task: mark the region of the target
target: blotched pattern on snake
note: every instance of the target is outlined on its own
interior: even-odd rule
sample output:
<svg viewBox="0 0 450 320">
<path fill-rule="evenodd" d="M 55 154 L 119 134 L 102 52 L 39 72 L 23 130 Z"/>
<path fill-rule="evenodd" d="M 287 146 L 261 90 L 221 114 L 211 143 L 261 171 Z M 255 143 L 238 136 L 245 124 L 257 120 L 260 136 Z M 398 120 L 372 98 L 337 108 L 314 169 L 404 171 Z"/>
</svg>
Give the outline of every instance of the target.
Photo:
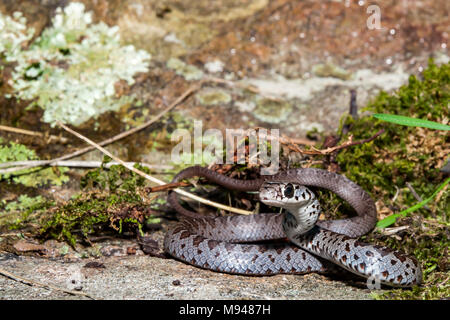
<svg viewBox="0 0 450 320">
<path fill-rule="evenodd" d="M 178 259 L 199 267 L 226 273 L 254 275 L 269 275 L 281 273 L 289 273 L 302 274 L 312 272 L 325 273 L 336 265 L 372 281 L 394 286 L 409 287 L 421 283 L 422 273 L 418 260 L 399 251 L 395 251 L 388 248 L 364 243 L 353 238 L 361 236 L 373 229 L 377 220 L 375 203 L 362 188 L 344 176 L 324 170 L 311 168 L 289 170 L 273 176 L 267 176 L 254 180 L 241 180 L 233 179 L 206 168 L 195 166 L 181 171 L 172 181 L 176 182 L 195 176 L 203 177 L 226 188 L 243 191 L 259 191 L 260 200 L 266 204 L 284 208 L 285 212 L 280 214 L 264 213 L 245 216 L 205 217 L 181 207 L 174 191 L 169 193 L 168 201 L 183 217 L 166 235 L 164 245 L 165 251 Z M 320 205 L 314 194 L 306 186 L 318 187 L 330 190 L 349 203 L 358 214 L 354 217 L 337 220 L 317 221 L 320 211 Z M 291 243 L 279 241 L 272 244 L 256 244 L 251 242 L 274 239 L 282 239 L 287 237 Z"/>
</svg>

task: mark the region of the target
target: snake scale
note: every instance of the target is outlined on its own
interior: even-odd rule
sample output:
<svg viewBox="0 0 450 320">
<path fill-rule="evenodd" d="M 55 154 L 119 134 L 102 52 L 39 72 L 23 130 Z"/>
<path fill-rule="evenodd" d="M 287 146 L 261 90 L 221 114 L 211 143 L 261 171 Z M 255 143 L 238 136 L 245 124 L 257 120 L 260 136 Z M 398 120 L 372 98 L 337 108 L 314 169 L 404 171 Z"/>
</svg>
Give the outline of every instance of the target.
<svg viewBox="0 0 450 320">
<path fill-rule="evenodd" d="M 204 167 L 196 166 L 184 169 L 177 174 L 172 182 L 177 182 L 194 176 L 203 177 L 214 183 L 233 190 L 244 191 L 260 191 L 260 199 L 263 203 L 285 208 L 285 213 L 265 213 L 243 216 L 204 217 L 181 206 L 175 192 L 169 192 L 168 201 L 183 217 L 166 235 L 164 241 L 164 248 L 167 253 L 180 260 L 198 267 L 231 274 L 268 275 L 283 273 L 303 274 L 313 272 L 326 273 L 338 266 L 368 279 L 368 283 L 380 283 L 398 287 L 409 287 L 421 283 L 422 275 L 420 265 L 416 259 L 405 254 L 385 247 L 364 243 L 354 238 L 364 235 L 373 229 L 377 220 L 376 208 L 373 200 L 361 187 L 342 175 L 315 168 L 293 169 L 253 180 L 240 180 L 231 178 Z M 320 212 L 319 204 L 313 193 L 306 186 L 318 187 L 332 191 L 352 206 L 358 214 L 354 217 L 336 220 L 316 221 Z M 283 239 L 287 237 L 291 242 L 282 241 L 254 243 L 262 240 Z M 305 229 L 299 233 L 297 229 Z"/>
</svg>

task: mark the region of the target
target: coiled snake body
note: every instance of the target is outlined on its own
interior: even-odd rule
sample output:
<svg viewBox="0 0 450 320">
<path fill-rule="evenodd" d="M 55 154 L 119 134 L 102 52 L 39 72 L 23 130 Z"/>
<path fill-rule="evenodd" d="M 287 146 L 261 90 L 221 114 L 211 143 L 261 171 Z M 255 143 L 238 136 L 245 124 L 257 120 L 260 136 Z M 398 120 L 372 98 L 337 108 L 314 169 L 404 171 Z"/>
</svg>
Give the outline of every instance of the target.
<svg viewBox="0 0 450 320">
<path fill-rule="evenodd" d="M 383 283 L 391 286 L 408 287 L 420 283 L 422 276 L 420 265 L 414 258 L 388 248 L 364 243 L 352 238 L 362 236 L 374 228 L 377 219 L 375 204 L 369 195 L 355 183 L 343 176 L 323 170 L 310 168 L 289 170 L 275 175 L 253 180 L 239 180 L 233 179 L 206 168 L 195 166 L 183 170 L 174 178 L 173 183 L 194 176 L 205 177 L 210 181 L 230 189 L 242 191 L 260 191 L 260 199 L 263 203 L 285 208 L 288 212 L 281 214 L 265 213 L 246 216 L 203 217 L 182 207 L 173 191 L 169 193 L 168 202 L 184 217 L 166 235 L 164 242 L 165 251 L 176 258 L 199 267 L 233 274 L 268 275 L 282 273 L 302 274 L 312 272 L 324 273 L 333 268 L 333 263 L 368 279 L 373 283 Z M 357 216 L 345 219 L 326 221 L 316 221 L 320 211 L 318 202 L 313 193 L 303 186 L 312 186 L 330 190 L 345 200 L 356 210 Z M 291 243 L 283 242 L 258 244 L 250 243 L 263 240 L 282 239 L 288 237 Z"/>
</svg>

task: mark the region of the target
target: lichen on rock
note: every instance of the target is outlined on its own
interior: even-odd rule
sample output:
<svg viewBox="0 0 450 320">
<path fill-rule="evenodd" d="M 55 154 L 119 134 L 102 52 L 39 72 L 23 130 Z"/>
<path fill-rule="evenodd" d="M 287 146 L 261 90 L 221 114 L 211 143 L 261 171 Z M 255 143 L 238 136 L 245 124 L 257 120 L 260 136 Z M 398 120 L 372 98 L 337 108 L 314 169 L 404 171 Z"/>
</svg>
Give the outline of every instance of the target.
<svg viewBox="0 0 450 320">
<path fill-rule="evenodd" d="M 13 61 L 15 56 L 19 55 L 23 44 L 28 42 L 32 38 L 34 33 L 34 29 L 26 27 L 26 20 L 20 12 L 15 12 L 12 17 L 2 15 L 0 11 L 0 59 L 4 57 L 6 61 Z M 0 71 L 2 67 L 0 63 Z"/>
<path fill-rule="evenodd" d="M 47 168 L 43 169 L 39 168 L 26 169 L 15 172 L 11 174 L 0 174 L 0 181 L 4 179 L 11 179 L 15 183 L 19 183 L 29 187 L 39 187 L 48 184 L 57 185 L 61 185 L 69 180 L 68 176 L 64 174 L 69 170 L 67 167 L 58 167 L 57 172 L 52 168 Z M 39 159 L 34 150 L 30 150 L 24 145 L 11 142 L 7 145 L 0 145 L 0 163 L 16 161 L 37 160 Z"/>
<path fill-rule="evenodd" d="M 337 78 L 343 80 L 347 80 L 351 79 L 352 75 L 351 72 L 348 71 L 334 64 L 330 61 L 328 61 L 324 64 L 319 64 L 315 65 L 312 67 L 312 71 L 316 76 L 321 77 L 330 77 Z"/>
<path fill-rule="evenodd" d="M 27 48 L 21 48 L 35 33 L 30 29 L 24 29 L 26 21 L 20 14 L 16 14 L 16 20 L 0 15 L 0 25 L 4 24 L 10 27 L 0 33 L 1 38 L 10 39 L 0 46 L 0 55 L 4 56 L 7 63 L 14 63 L 15 65 L 9 84 L 16 98 L 33 101 L 30 106 L 36 105 L 44 109 L 43 121 L 53 125 L 57 121 L 78 125 L 106 111 L 117 110 L 123 105 L 133 100 L 133 96 L 116 97 L 115 84 L 121 80 L 125 80 L 129 86 L 135 82 L 134 77 L 138 72 L 148 72 L 150 54 L 143 50 L 138 50 L 132 45 L 122 46 L 120 42 L 119 27 L 110 27 L 102 22 L 93 25 L 91 12 L 85 12 L 84 4 L 73 2 L 63 9 L 58 8 L 52 22 L 52 26 L 44 30 L 40 36 Z"/>
<path fill-rule="evenodd" d="M 170 58 L 167 62 L 166 64 L 168 68 L 174 70 L 177 75 L 181 75 L 182 76 L 188 81 L 201 79 L 203 76 L 203 72 L 195 66 L 187 64 L 181 60 L 177 58 Z"/>
<path fill-rule="evenodd" d="M 289 116 L 292 112 L 292 106 L 289 102 L 279 99 L 272 99 L 264 97 L 259 97 L 255 99 L 256 104 L 256 108 L 254 110 L 254 116 L 258 119 L 265 122 L 272 123 L 281 123 L 287 120 Z"/>
<path fill-rule="evenodd" d="M 200 92 L 195 95 L 196 99 L 200 104 L 205 105 L 221 105 L 230 103 L 232 99 L 231 95 L 225 91 L 220 89 L 210 88 L 205 88 L 200 91 Z"/>
</svg>

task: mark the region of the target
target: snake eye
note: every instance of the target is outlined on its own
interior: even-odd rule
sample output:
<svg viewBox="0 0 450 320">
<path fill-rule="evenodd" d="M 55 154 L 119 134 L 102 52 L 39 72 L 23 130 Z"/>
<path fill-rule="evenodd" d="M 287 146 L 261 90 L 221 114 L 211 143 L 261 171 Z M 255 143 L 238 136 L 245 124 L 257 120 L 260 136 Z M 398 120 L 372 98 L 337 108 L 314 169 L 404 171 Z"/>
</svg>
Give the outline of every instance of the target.
<svg viewBox="0 0 450 320">
<path fill-rule="evenodd" d="M 290 183 L 286 185 L 284 192 L 284 196 L 288 198 L 292 198 L 294 195 L 294 188 L 292 184 Z"/>
</svg>

